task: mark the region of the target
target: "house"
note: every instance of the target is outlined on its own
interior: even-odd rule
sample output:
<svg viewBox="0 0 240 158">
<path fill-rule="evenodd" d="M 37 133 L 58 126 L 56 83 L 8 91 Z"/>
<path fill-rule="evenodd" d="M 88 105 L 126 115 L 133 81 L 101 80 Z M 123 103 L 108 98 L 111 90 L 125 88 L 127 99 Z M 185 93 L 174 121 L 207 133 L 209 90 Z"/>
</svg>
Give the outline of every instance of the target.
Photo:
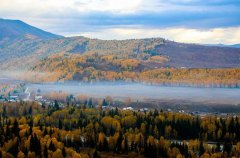
<svg viewBox="0 0 240 158">
<path fill-rule="evenodd" d="M 11 99 L 17 100 L 18 98 L 18 96 L 9 96 L 10 100 Z"/>
<path fill-rule="evenodd" d="M 35 96 L 35 100 L 40 100 L 44 98 L 41 96 Z"/>
<path fill-rule="evenodd" d="M 179 113 L 185 113 L 185 111 L 183 110 L 179 110 Z"/>
<path fill-rule="evenodd" d="M 131 107 L 125 107 L 127 108 L 123 108 L 123 110 L 135 110 Z"/>
<path fill-rule="evenodd" d="M 141 107 L 140 112 L 144 112 L 148 111 L 148 108 L 142 108 Z"/>
</svg>

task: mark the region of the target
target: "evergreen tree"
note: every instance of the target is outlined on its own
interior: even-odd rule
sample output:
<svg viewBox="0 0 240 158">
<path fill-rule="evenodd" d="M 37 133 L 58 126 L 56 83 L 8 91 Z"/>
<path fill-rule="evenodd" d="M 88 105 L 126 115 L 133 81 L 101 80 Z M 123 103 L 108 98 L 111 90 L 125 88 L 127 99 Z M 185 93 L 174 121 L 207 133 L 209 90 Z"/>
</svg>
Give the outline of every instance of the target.
<svg viewBox="0 0 240 158">
<path fill-rule="evenodd" d="M 93 154 L 93 158 L 100 158 L 100 156 L 97 150 L 95 150 Z"/>
<path fill-rule="evenodd" d="M 4 123 L 4 119 L 5 119 L 7 115 L 6 110 L 6 106 L 3 106 L 3 112 L 2 113 L 3 121 Z"/>
<path fill-rule="evenodd" d="M 203 141 L 200 141 L 199 150 L 199 156 L 203 155 L 205 152 L 204 146 L 203 145 Z"/>
<path fill-rule="evenodd" d="M 52 141 L 51 141 L 49 145 L 49 150 L 54 151 L 56 151 L 56 148 Z"/>
<path fill-rule="evenodd" d="M 57 100 L 54 100 L 54 108 L 55 110 L 59 110 L 59 104 Z"/>
<path fill-rule="evenodd" d="M 220 152 L 221 151 L 220 144 L 218 141 L 216 147 L 215 152 Z"/>
<path fill-rule="evenodd" d="M 124 140 L 125 145 L 124 143 L 125 149 L 125 154 L 128 154 L 129 150 L 128 140 L 125 136 L 125 142 Z"/>
<path fill-rule="evenodd" d="M 59 129 L 62 129 L 62 125 L 63 127 L 61 119 L 59 119 L 58 126 Z"/>
<path fill-rule="evenodd" d="M 88 102 L 89 109 L 90 108 L 92 108 L 93 107 L 92 98 L 90 98 Z"/>
<path fill-rule="evenodd" d="M 123 140 L 123 135 L 121 131 L 119 132 L 119 136 L 117 140 L 116 147 L 116 151 L 118 154 L 121 150 L 121 144 Z"/>
<path fill-rule="evenodd" d="M 224 143 L 223 149 L 225 153 L 226 151 L 228 155 L 231 153 L 232 149 L 232 142 L 230 140 L 225 140 Z"/>
<path fill-rule="evenodd" d="M 63 157 L 65 158 L 67 156 L 66 152 L 65 147 L 63 147 L 62 152 Z"/>
<path fill-rule="evenodd" d="M 104 138 L 103 148 L 105 151 L 109 151 L 108 144 L 108 142 L 106 138 Z"/>
<path fill-rule="evenodd" d="M 19 140 L 17 138 L 17 140 L 11 147 L 8 152 L 11 153 L 14 157 L 18 157 L 17 156 L 19 149 L 18 148 L 19 144 Z"/>
<path fill-rule="evenodd" d="M 12 129 L 14 135 L 18 137 L 19 137 L 19 133 L 20 129 L 19 128 L 18 122 L 15 118 L 14 123 Z"/>
<path fill-rule="evenodd" d="M 32 111 L 33 113 L 32 107 L 31 105 L 28 111 L 28 115 L 32 116 Z"/>
<path fill-rule="evenodd" d="M 106 100 L 104 99 L 103 98 L 102 105 L 103 106 L 107 106 L 108 105 Z"/>
<path fill-rule="evenodd" d="M 44 154 L 43 152 L 44 156 L 43 154 L 44 158 L 48 158 L 48 150 L 46 144 L 44 147 Z"/>
<path fill-rule="evenodd" d="M 34 135 L 31 135 L 30 142 L 30 151 L 35 152 L 36 155 L 40 155 L 41 153 L 41 144 L 39 139 L 38 139 L 36 134 L 34 132 Z"/>
</svg>

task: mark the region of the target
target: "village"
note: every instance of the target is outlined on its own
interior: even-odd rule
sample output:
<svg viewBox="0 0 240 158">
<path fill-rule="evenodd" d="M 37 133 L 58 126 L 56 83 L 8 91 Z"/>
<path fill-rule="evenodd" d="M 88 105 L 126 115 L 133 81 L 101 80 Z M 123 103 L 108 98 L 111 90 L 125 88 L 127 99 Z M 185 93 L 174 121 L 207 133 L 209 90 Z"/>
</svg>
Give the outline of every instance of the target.
<svg viewBox="0 0 240 158">
<path fill-rule="evenodd" d="M 0 84 L 0 103 L 7 102 L 11 102 L 30 101 L 34 101 L 38 103 L 40 105 L 51 106 L 54 104 L 55 100 L 52 98 L 48 98 L 46 95 L 42 94 L 40 89 L 39 89 L 35 92 L 30 90 L 24 83 L 19 83 L 9 84 L 3 83 L 5 84 Z M 134 107 L 129 104 L 128 105 L 113 103 L 115 104 L 105 103 L 103 102 L 102 105 L 96 103 L 96 104 L 91 103 L 91 107 L 96 108 L 100 108 L 106 110 L 110 110 L 118 108 L 118 109 L 125 110 L 133 111 L 148 112 L 151 110 L 155 110 L 147 107 L 142 107 L 134 106 Z M 194 116 L 198 116 L 202 118 L 206 117 L 210 114 L 212 117 L 212 113 L 203 112 L 199 111 L 189 111 L 166 108 L 167 109 L 160 109 L 169 112 L 174 112 L 186 114 Z M 60 108 L 64 108 L 66 102 L 73 102 L 75 100 L 75 96 L 71 94 L 67 98 L 66 96 L 66 101 L 65 100 L 59 101 L 57 99 Z M 216 116 L 227 117 L 231 117 L 236 115 L 233 113 L 223 113 L 215 112 L 214 115 Z M 84 103 L 86 107 L 87 106 L 89 105 L 89 100 L 87 99 Z M 80 106 L 80 104 L 75 102 L 74 106 Z M 102 101 L 105 101 L 106 103 L 105 99 Z"/>
</svg>

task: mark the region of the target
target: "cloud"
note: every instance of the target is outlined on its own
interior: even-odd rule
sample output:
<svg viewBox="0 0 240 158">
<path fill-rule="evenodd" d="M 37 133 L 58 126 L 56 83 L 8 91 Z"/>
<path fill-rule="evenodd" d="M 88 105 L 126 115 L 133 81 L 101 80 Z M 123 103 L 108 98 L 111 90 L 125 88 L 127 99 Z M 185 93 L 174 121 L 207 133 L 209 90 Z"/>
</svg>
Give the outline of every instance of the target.
<svg viewBox="0 0 240 158">
<path fill-rule="evenodd" d="M 107 29 L 95 32 L 91 32 L 81 33 L 78 34 L 92 38 L 109 39 L 113 39 L 112 36 L 115 39 L 128 39 L 129 37 L 134 38 L 141 38 L 158 37 L 162 37 L 167 39 L 174 40 L 179 42 L 192 43 L 213 44 L 218 44 L 222 43 L 227 44 L 232 44 L 239 43 L 240 35 L 240 27 L 232 27 L 230 28 L 218 28 L 201 30 L 197 29 L 179 28 L 156 29 L 146 29 L 138 28 L 140 29 L 130 28 L 121 28 Z"/>
<path fill-rule="evenodd" d="M 34 16 L 37 16 L 42 14 L 43 13 L 50 13 L 48 14 L 66 12 L 70 10 L 74 10 L 81 13 L 92 12 L 105 12 L 130 13 L 134 12 L 140 8 L 143 4 L 142 0 L 130 0 L 132 1 L 126 0 L 73 0 L 68 0 L 67 2 L 64 0 L 10 0 L 12 1 L 6 0 L 0 0 L 0 4 L 1 2 L 0 8 L 1 12 L 6 12 L 11 11 L 14 15 L 14 11 L 16 14 L 20 12 Z"/>
<path fill-rule="evenodd" d="M 100 33 L 104 33 L 107 30 L 116 30 L 120 29 L 127 30 L 145 30 L 155 32 L 152 30 L 169 30 L 173 28 L 178 29 L 196 30 L 199 32 L 219 29 L 230 30 L 229 28 L 239 29 L 240 23 L 240 1 L 232 0 L 208 0 L 204 1 L 200 0 L 184 0 L 180 1 L 176 0 L 67 0 L 69 1 L 61 0 L 0 0 L 0 15 L 4 18 L 19 19 L 35 26 L 54 33 L 63 35 L 84 34 L 91 33 L 91 37 L 95 32 L 97 37 L 102 36 L 105 38 L 115 38 L 115 37 L 107 33 L 100 35 Z M 194 37 L 200 40 L 200 37 Z M 192 34 L 196 34 L 193 30 Z M 171 36 L 172 37 L 175 41 L 175 37 Z M 225 40 L 220 43 L 224 43 Z M 130 36 L 126 38 L 131 38 Z"/>
</svg>

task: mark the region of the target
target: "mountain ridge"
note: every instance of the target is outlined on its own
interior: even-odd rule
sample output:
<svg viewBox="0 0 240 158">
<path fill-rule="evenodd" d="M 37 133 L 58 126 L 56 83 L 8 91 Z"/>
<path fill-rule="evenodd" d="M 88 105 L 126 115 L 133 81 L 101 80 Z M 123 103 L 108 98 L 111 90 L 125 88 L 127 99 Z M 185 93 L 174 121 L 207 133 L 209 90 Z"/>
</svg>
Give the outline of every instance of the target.
<svg viewBox="0 0 240 158">
<path fill-rule="evenodd" d="M 20 20 L 14 20 L 4 19 L 0 19 L 0 39 L 8 38 L 13 39 L 26 36 L 33 36 L 32 38 L 46 39 L 50 39 L 62 37 L 63 36 L 53 34 L 53 33 L 48 32 L 35 27 L 28 24 Z"/>
<path fill-rule="evenodd" d="M 4 27 L 0 27 L 0 32 L 4 32 L 3 36 L 13 33 L 14 38 L 7 39 L 6 36 L 0 40 L 0 50 L 1 56 L 0 63 L 1 61 L 0 69 L 31 69 L 35 66 L 37 62 L 41 61 L 50 56 L 58 53 L 86 55 L 96 54 L 100 56 L 113 56 L 116 58 L 125 60 L 128 59 L 134 59 L 139 60 L 140 63 L 143 63 L 139 69 L 145 69 L 166 68 L 170 67 L 175 68 L 235 68 L 240 67 L 240 49 L 236 48 L 213 46 L 207 46 L 199 44 L 192 44 L 180 43 L 159 38 L 132 39 L 124 40 L 109 40 L 91 39 L 83 36 L 71 37 L 65 37 L 52 34 L 48 34 L 48 33 L 18 20 L 6 20 Z M 31 32 L 39 38 L 26 37 L 26 35 L 31 35 Z M 35 29 L 40 30 L 40 34 L 35 31 Z M 24 30 L 20 30 L 24 24 Z"/>
<path fill-rule="evenodd" d="M 205 44 L 205 46 L 211 46 L 224 47 L 238 48 L 240 48 L 240 44 L 234 44 L 230 45 L 224 44 Z"/>
</svg>

